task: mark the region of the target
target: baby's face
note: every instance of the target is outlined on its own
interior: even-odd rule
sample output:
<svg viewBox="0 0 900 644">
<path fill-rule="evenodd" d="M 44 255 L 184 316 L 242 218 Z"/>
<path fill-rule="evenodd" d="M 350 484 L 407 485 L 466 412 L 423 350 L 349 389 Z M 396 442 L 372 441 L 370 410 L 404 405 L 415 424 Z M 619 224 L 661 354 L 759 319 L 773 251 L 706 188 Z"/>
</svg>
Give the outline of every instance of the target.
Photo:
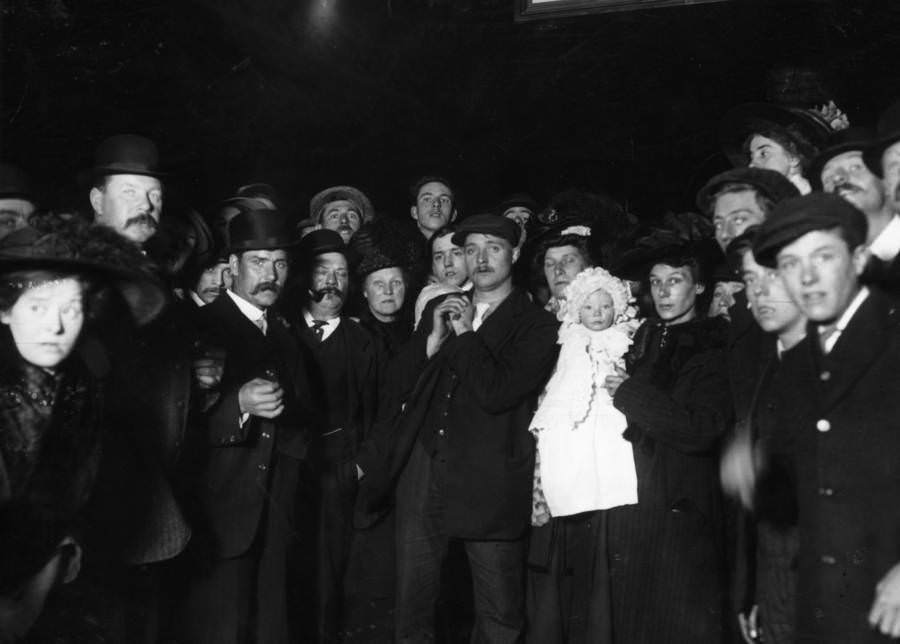
<svg viewBox="0 0 900 644">
<path fill-rule="evenodd" d="M 613 324 L 615 317 L 615 312 L 612 298 L 605 290 L 599 289 L 589 295 L 580 309 L 580 319 L 583 326 L 592 331 L 600 331 L 608 328 Z"/>
</svg>

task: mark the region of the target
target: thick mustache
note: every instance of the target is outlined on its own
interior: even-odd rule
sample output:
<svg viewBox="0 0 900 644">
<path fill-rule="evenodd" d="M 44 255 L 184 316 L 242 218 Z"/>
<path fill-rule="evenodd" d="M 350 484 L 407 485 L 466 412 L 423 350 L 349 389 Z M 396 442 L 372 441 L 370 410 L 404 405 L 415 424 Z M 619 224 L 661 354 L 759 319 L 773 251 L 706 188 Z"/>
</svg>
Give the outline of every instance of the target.
<svg viewBox="0 0 900 644">
<path fill-rule="evenodd" d="M 266 290 L 271 291 L 277 294 L 280 292 L 280 286 L 276 282 L 268 281 L 258 283 L 251 291 L 251 294 L 256 294 L 262 291 Z"/>
<path fill-rule="evenodd" d="M 144 213 L 128 219 L 125 223 L 125 229 L 133 225 L 145 225 L 154 230 L 158 227 L 158 223 L 153 217 L 148 214 Z"/>
<path fill-rule="evenodd" d="M 856 185 L 849 182 L 843 182 L 834 186 L 834 191 L 838 192 L 843 190 L 861 192 L 862 188 Z"/>
<path fill-rule="evenodd" d="M 317 290 L 311 292 L 312 297 L 313 301 L 318 302 L 322 301 L 326 295 L 331 294 L 343 299 L 344 295 L 340 290 L 335 287 L 324 287 L 324 288 Z"/>
</svg>

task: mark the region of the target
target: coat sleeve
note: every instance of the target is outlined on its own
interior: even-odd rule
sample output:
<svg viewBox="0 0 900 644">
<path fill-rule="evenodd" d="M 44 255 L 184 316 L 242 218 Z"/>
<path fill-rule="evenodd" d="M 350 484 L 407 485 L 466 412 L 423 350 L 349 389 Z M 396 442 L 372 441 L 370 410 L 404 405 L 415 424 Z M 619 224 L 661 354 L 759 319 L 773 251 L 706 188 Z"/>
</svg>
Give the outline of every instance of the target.
<svg viewBox="0 0 900 644">
<path fill-rule="evenodd" d="M 540 390 L 551 372 L 558 356 L 557 333 L 557 322 L 550 316 L 539 312 L 530 317 L 512 339 L 496 352 L 488 346 L 478 333 L 470 332 L 449 340 L 442 351 L 444 359 L 456 372 L 460 380 L 467 387 L 477 404 L 490 413 L 502 413 L 521 403 L 523 397 Z"/>
<path fill-rule="evenodd" d="M 245 443 L 249 440 L 251 430 L 255 422 L 255 417 L 249 416 L 243 424 L 239 423 L 241 415 L 238 398 L 240 387 L 234 386 L 223 392 L 216 404 L 206 412 L 207 432 L 207 441 L 210 446 L 221 447 L 235 446 Z"/>
<path fill-rule="evenodd" d="M 621 384 L 614 397 L 614 404 L 627 418 L 630 425 L 635 424 L 658 441 L 685 453 L 701 453 L 714 448 L 726 430 L 731 416 L 731 400 L 723 351 L 716 350 L 702 353 L 689 360 L 680 371 L 672 391 L 666 391 L 649 381 L 649 371 L 638 372 Z"/>
</svg>

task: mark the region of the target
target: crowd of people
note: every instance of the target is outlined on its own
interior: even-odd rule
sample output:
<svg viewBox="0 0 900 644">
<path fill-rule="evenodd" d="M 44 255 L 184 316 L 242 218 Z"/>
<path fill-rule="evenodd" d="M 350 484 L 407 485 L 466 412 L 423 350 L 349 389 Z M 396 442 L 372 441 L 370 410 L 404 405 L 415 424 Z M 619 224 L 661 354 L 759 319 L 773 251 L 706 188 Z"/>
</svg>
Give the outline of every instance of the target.
<svg viewBox="0 0 900 644">
<path fill-rule="evenodd" d="M 356 186 L 331 186 L 316 194 L 301 217 L 285 208 L 270 184 L 246 184 L 206 213 L 165 211 L 165 175 L 154 142 L 138 135 L 116 135 L 100 143 L 83 188 L 90 208 L 48 212 L 20 168 L 0 168 L 0 641 L 220 644 L 317 642 L 433 642 L 449 637 L 442 611 L 449 592 L 469 603 L 470 642 L 559 643 L 879 642 L 900 638 L 900 516 L 890 509 L 900 494 L 900 155 L 900 103 L 886 109 L 873 130 L 852 126 L 833 103 L 813 109 L 759 103 L 738 106 L 723 118 L 723 151 L 735 167 L 710 178 L 696 195 L 697 211 L 641 221 L 606 195 L 569 190 L 541 205 L 524 193 L 504 197 L 490 212 L 459 213 L 456 187 L 444 176 L 422 176 L 411 185 L 409 214 L 382 214 Z"/>
</svg>

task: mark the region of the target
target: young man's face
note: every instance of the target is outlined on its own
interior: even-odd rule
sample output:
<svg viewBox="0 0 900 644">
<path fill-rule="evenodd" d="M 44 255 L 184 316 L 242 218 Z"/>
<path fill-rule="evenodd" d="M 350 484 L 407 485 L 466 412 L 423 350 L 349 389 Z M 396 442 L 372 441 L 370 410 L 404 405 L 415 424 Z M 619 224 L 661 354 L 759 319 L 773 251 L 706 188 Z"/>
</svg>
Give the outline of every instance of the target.
<svg viewBox="0 0 900 644">
<path fill-rule="evenodd" d="M 747 297 L 752 315 L 762 329 L 768 333 L 780 334 L 805 324 L 805 316 L 788 294 L 783 279 L 775 270 L 759 265 L 750 250 L 742 255 L 742 278 L 745 285 Z"/>
<path fill-rule="evenodd" d="M 844 312 L 859 289 L 859 277 L 864 268 L 867 257 L 863 245 L 851 250 L 837 230 L 819 230 L 809 232 L 787 245 L 777 255 L 777 268 L 790 297 L 810 320 L 819 323 L 833 322 Z"/>
<path fill-rule="evenodd" d="M 451 222 L 455 218 L 456 212 L 454 205 L 453 193 L 449 187 L 440 181 L 432 181 L 422 185 L 417 194 L 416 202 L 411 208 L 411 217 L 415 219 L 420 230 L 427 236 Z"/>
<path fill-rule="evenodd" d="M 432 273 L 439 283 L 460 287 L 467 281 L 469 275 L 466 265 L 463 248 L 454 244 L 452 240 L 452 233 L 448 233 L 434 240 L 432 247 Z"/>
<path fill-rule="evenodd" d="M 757 193 L 753 190 L 745 190 L 737 192 L 727 192 L 717 196 L 713 210 L 713 222 L 715 230 L 715 238 L 720 247 L 724 251 L 732 239 L 738 236 L 751 226 L 760 224 L 765 220 L 766 214 L 758 202 Z"/>
</svg>

